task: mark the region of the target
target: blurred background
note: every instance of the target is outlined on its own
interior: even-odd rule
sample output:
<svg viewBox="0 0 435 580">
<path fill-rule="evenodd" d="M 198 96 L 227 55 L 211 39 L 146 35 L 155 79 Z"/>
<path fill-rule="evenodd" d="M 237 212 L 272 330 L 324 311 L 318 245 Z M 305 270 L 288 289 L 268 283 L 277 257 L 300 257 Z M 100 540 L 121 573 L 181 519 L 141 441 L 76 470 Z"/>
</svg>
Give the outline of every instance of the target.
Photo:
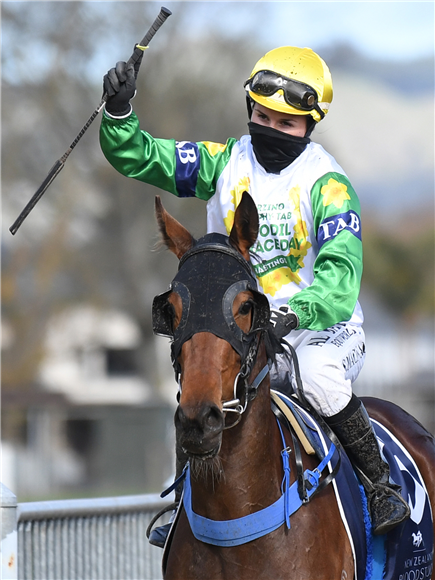
<svg viewBox="0 0 435 580">
<path fill-rule="evenodd" d="M 102 98 L 102 77 L 119 59 L 126 61 L 161 9 L 159 2 L 6 2 L 1 2 L 2 70 L 2 263 L 2 482 L 15 492 L 19 501 L 158 492 L 173 470 L 173 416 L 176 392 L 167 339 L 152 336 L 151 303 L 155 294 L 165 291 L 176 270 L 176 257 L 155 248 L 154 195 L 161 194 L 165 207 L 197 237 L 205 233 L 205 203 L 176 197 L 119 175 L 105 160 L 98 145 L 98 117 L 69 157 L 65 167 L 13 237 L 8 229 L 42 182 L 55 161 L 63 155 Z M 248 132 L 243 83 L 263 53 L 280 45 L 307 46 L 320 53 L 329 65 L 334 80 L 334 100 L 327 118 L 316 129 L 312 138 L 325 146 L 345 169 L 361 200 L 365 257 L 361 302 L 366 316 L 367 362 L 354 387 L 358 395 L 373 395 L 396 402 L 435 432 L 434 340 L 434 6 L 433 2 L 167 2 L 172 13 L 145 53 L 133 106 L 146 130 L 156 137 L 223 142 Z"/>
</svg>

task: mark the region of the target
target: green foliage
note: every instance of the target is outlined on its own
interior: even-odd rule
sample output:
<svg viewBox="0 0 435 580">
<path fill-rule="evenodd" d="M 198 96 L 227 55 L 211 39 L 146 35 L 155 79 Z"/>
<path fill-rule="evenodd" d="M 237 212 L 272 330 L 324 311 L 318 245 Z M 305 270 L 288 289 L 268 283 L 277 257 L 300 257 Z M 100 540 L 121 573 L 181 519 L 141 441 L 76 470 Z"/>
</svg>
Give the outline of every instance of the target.
<svg viewBox="0 0 435 580">
<path fill-rule="evenodd" d="M 419 215 L 415 220 L 408 218 L 407 222 L 396 222 L 394 231 L 388 230 L 377 221 L 372 221 L 368 224 L 363 233 L 364 255 L 364 264 L 363 285 L 367 286 L 375 294 L 386 309 L 398 316 L 409 319 L 431 317 L 435 316 L 435 293 L 434 282 L 435 246 L 434 231 L 432 219 L 428 221 L 426 216 Z"/>
</svg>

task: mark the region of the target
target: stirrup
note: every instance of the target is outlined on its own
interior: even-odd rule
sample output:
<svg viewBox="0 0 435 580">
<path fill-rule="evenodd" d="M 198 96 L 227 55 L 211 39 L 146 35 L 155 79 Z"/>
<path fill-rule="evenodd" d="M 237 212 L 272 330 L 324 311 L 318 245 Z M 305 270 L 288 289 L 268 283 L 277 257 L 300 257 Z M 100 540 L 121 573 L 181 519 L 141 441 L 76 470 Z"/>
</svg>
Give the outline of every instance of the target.
<svg viewBox="0 0 435 580">
<path fill-rule="evenodd" d="M 149 542 L 151 544 L 161 548 L 164 548 L 165 543 L 177 511 L 179 506 L 179 502 L 173 502 L 158 512 L 152 519 L 146 531 L 146 535 Z M 170 522 L 161 526 L 152 529 L 157 520 L 163 515 L 169 511 L 173 512 L 170 519 Z"/>
<path fill-rule="evenodd" d="M 372 531 L 373 535 L 383 535 L 387 533 L 410 517 L 410 507 L 400 494 L 401 487 L 390 480 L 389 477 L 382 481 L 374 484 L 356 465 L 354 469 L 358 476 L 365 490 L 367 497 L 368 508 L 372 525 Z"/>
<path fill-rule="evenodd" d="M 156 528 L 152 530 L 148 539 L 150 544 L 163 549 L 165 545 L 172 524 L 168 523 Z"/>
<path fill-rule="evenodd" d="M 388 533 L 398 525 L 407 520 L 410 516 L 410 507 L 402 497 L 398 491 L 388 485 L 376 485 L 375 483 L 373 492 L 368 495 L 369 510 L 372 523 L 372 531 L 373 535 L 383 535 Z"/>
</svg>

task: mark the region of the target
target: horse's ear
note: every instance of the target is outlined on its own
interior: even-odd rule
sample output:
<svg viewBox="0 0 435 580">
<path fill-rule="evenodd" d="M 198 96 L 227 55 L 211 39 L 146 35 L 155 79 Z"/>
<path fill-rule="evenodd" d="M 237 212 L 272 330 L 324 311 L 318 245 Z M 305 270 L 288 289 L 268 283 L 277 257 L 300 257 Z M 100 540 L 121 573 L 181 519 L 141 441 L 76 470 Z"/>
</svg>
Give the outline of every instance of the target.
<svg viewBox="0 0 435 580">
<path fill-rule="evenodd" d="M 237 248 L 246 260 L 249 261 L 249 249 L 255 242 L 258 236 L 259 226 L 259 219 L 256 205 L 249 193 L 245 191 L 240 202 L 235 211 L 234 222 L 229 238 L 232 245 Z"/>
<path fill-rule="evenodd" d="M 194 239 L 188 230 L 183 226 L 164 209 L 159 195 L 155 197 L 155 210 L 158 227 L 162 237 L 162 241 L 167 247 L 173 253 L 180 259 L 193 245 Z"/>
</svg>

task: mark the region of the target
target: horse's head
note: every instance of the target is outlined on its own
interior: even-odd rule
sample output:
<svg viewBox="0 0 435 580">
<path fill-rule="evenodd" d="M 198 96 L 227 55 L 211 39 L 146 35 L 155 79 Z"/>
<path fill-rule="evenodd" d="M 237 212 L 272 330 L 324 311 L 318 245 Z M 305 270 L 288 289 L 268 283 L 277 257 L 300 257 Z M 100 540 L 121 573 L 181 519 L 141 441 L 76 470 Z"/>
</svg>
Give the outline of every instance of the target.
<svg viewBox="0 0 435 580">
<path fill-rule="evenodd" d="M 180 383 L 180 397 L 175 419 L 178 442 L 189 456 L 205 460 L 214 457 L 219 451 L 225 426 L 225 415 L 231 411 L 241 415 L 252 395 L 248 387 L 248 379 L 255 361 L 260 333 L 267 328 L 269 320 L 269 305 L 266 297 L 257 291 L 256 279 L 249 261 L 249 250 L 258 236 L 258 212 L 250 195 L 245 192 L 234 216 L 234 223 L 229 237 L 219 234 L 209 234 L 196 241 L 187 230 L 165 211 L 158 196 L 156 200 L 156 213 L 160 231 L 166 245 L 180 260 L 179 269 L 168 291 L 153 300 L 153 325 L 155 333 L 172 337 L 172 359 L 175 371 Z M 246 387 L 244 393 L 238 392 L 241 385 Z"/>
</svg>

